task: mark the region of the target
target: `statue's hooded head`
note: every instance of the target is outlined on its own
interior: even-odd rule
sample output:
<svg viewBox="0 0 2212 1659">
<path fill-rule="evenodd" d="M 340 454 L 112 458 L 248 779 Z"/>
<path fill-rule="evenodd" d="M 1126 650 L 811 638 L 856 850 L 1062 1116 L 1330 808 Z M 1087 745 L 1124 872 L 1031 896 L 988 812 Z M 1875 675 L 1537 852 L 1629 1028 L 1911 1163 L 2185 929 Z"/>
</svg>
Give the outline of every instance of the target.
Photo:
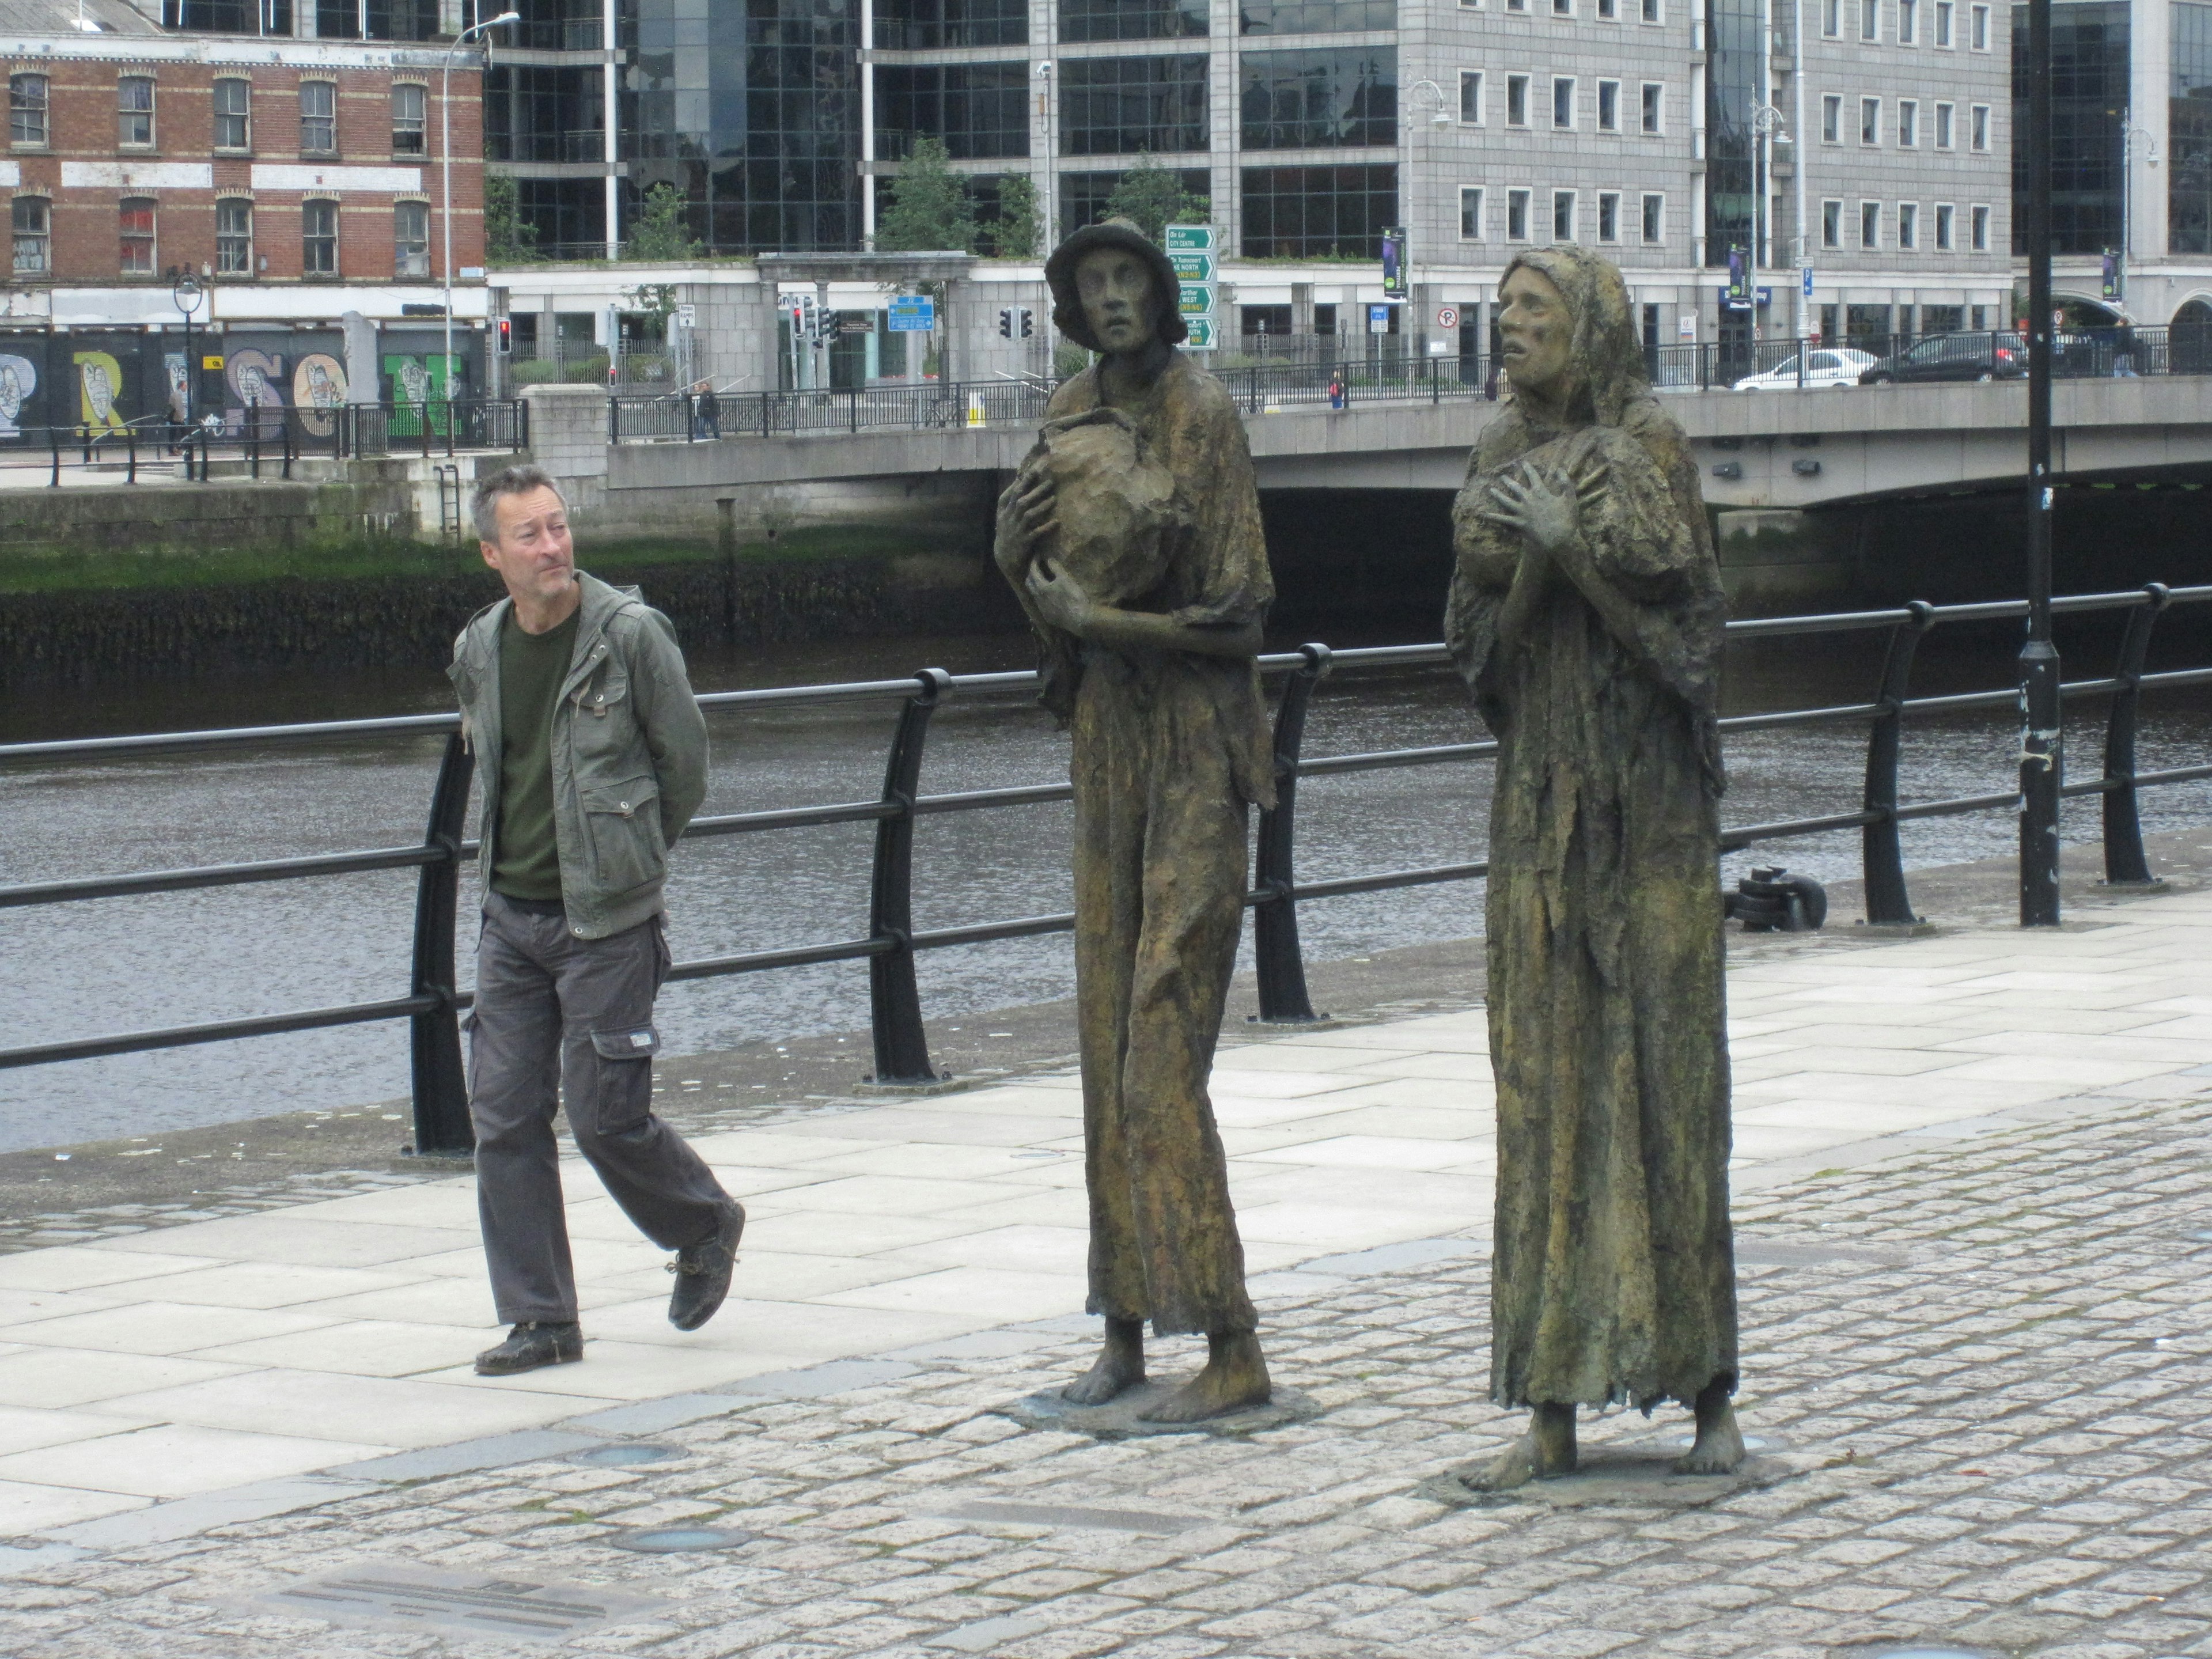
<svg viewBox="0 0 2212 1659">
<path fill-rule="evenodd" d="M 1543 275 L 1558 291 L 1572 319 L 1566 395 L 1555 399 L 1559 406 L 1577 414 L 1586 412 L 1598 425 L 1618 426 L 1628 401 L 1649 390 L 1649 380 L 1642 350 L 1636 337 L 1627 292 L 1619 270 L 1610 263 L 1578 247 L 1565 246 L 1522 252 L 1508 264 L 1500 284 L 1501 292 L 1516 270 L 1524 267 Z"/>
<path fill-rule="evenodd" d="M 1120 249 L 1134 254 L 1152 274 L 1152 338 L 1166 345 L 1176 345 L 1187 339 L 1188 330 L 1178 310 L 1179 283 L 1169 257 L 1130 220 L 1117 218 L 1079 228 L 1063 240 L 1048 259 L 1044 271 L 1054 300 L 1053 323 L 1062 335 L 1090 351 L 1104 352 L 1085 314 L 1078 283 L 1078 270 L 1085 255 L 1104 249 Z"/>
</svg>

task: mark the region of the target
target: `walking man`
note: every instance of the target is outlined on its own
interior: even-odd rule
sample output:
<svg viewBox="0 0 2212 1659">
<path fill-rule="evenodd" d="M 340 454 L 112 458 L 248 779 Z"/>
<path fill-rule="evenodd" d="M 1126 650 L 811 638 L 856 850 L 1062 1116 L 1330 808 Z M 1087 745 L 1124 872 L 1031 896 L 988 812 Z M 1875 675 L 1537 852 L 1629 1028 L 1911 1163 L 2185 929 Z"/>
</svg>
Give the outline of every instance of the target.
<svg viewBox="0 0 2212 1659">
<path fill-rule="evenodd" d="M 472 505 L 483 558 L 503 579 L 508 596 L 472 618 L 458 640 L 451 675 L 483 776 L 482 854 L 485 893 L 470 1048 L 480 1218 L 498 1316 L 514 1328 L 504 1342 L 477 1356 L 477 1372 L 501 1376 L 582 1358 L 582 1341 L 553 1127 L 557 1084 L 577 1148 L 639 1230 L 677 1256 L 670 1319 L 681 1330 L 702 1327 L 724 1302 L 745 1216 L 696 1153 L 652 1111 L 653 1003 L 669 968 L 662 892 L 668 850 L 704 799 L 707 736 L 669 621 L 637 598 L 576 570 L 565 501 L 544 471 L 523 465 L 479 482 Z"/>
</svg>

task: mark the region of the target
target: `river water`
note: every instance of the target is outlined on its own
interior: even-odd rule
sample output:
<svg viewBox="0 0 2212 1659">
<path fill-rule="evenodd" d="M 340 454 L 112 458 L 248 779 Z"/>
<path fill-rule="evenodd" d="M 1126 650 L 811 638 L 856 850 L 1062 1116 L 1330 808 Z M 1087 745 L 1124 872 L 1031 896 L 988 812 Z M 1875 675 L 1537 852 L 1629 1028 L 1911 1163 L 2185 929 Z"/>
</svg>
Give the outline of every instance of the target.
<svg viewBox="0 0 2212 1659">
<path fill-rule="evenodd" d="M 0 911 L 0 1047 L 404 994 L 411 929 L 412 871 Z M 19 882 L 419 842 L 441 739 L 410 739 L 0 769 L 0 882 Z M 0 1073 L 0 1150 L 61 1145 L 404 1095 L 408 1085 L 404 1025 L 393 1023 Z M 865 932 L 872 827 L 856 824 L 686 842 L 670 879 L 671 941 L 679 959 L 860 936 Z M 343 677 L 292 676 L 15 698 L 0 714 L 0 741 L 431 711 L 449 707 L 441 675 L 399 671 Z M 1484 848 L 1491 768 L 1480 762 L 1308 780 L 1301 787 L 1298 874 L 1305 879 L 1479 859 Z M 878 792 L 896 705 L 884 702 L 715 713 L 709 813 L 871 799 Z M 1058 805 L 926 817 L 917 830 L 915 925 L 937 927 L 1069 909 L 1068 807 Z M 866 1026 L 866 971 L 858 962 L 671 986 L 659 1012 L 666 1050 L 678 1054 Z M 1324 684 L 1308 726 L 1307 756 L 1471 740 L 1484 735 L 1461 687 L 1441 670 L 1344 675 Z M 1729 823 L 1854 810 L 1864 761 L 1863 726 L 1747 732 L 1729 743 Z M 1066 740 L 1024 697 L 954 698 L 933 719 L 921 786 L 934 793 L 1065 779 Z M 927 663 L 967 672 L 1030 666 L 1023 639 L 994 636 L 773 647 L 692 663 L 701 690 L 898 675 Z M 1481 889 L 1472 882 L 1318 901 L 1301 909 L 1308 959 L 1319 962 L 1479 932 Z M 1731 652 L 1725 685 L 1732 712 L 1864 701 L 1879 665 L 1880 635 L 1761 644 Z M 920 961 L 924 1008 L 933 1018 L 1060 998 L 1073 989 L 1070 939 L 1060 935 L 928 952 Z M 1920 722 L 1907 732 L 1904 797 L 1914 800 L 2012 787 L 2017 726 L 2002 713 Z M 2179 692 L 2157 699 L 2147 715 L 2140 762 L 2145 768 L 2201 763 L 2212 747 L 2212 699 Z M 1921 866 L 2010 854 L 2014 819 L 1997 812 L 1907 824 L 1906 861 Z M 2009 678 L 2010 641 L 1986 636 L 1924 651 L 1916 694 L 1990 688 Z M 1729 878 L 1757 859 L 1836 880 L 1857 874 L 1856 832 L 1793 841 L 1728 860 Z M 2212 785 L 2147 792 L 2146 828 L 2177 827 L 2212 818 Z M 2075 705 L 2068 738 L 2078 775 L 2095 769 L 2104 705 Z M 2068 805 L 2066 836 L 2094 860 L 2097 806 Z M 2074 677 L 2105 672 L 2109 638 L 2069 661 Z M 2175 666 L 2212 658 L 2174 626 Z M 473 915 L 474 866 L 468 870 L 463 915 Z"/>
</svg>

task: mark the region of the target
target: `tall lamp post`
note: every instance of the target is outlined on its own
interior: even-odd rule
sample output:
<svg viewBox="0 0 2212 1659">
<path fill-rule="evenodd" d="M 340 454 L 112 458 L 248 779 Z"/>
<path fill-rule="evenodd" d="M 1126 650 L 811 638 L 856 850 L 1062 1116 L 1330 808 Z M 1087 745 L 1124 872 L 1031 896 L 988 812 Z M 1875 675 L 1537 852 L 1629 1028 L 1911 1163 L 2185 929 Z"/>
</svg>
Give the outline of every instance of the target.
<svg viewBox="0 0 2212 1659">
<path fill-rule="evenodd" d="M 187 270 L 177 279 L 173 289 L 173 301 L 183 315 L 185 372 L 183 423 L 188 434 L 194 420 L 194 384 L 197 372 L 192 349 L 192 319 L 203 294 L 200 283 Z"/>
<path fill-rule="evenodd" d="M 1766 193 L 1771 183 L 1772 143 L 1777 137 L 1790 142 L 1783 111 L 1762 100 L 1753 106 L 1752 118 L 1755 143 L 1753 162 L 1753 317 L 1756 321 L 1757 270 L 1778 264 L 1771 245 L 1776 234 Z M 1763 237 L 1760 228 L 1763 215 L 1765 223 Z"/>
<path fill-rule="evenodd" d="M 474 24 L 460 31 L 447 51 L 441 70 L 441 140 L 442 181 L 442 270 L 443 283 L 445 400 L 448 406 L 449 430 L 451 426 L 453 336 L 452 150 L 450 138 L 450 74 L 456 54 L 472 35 L 520 21 L 520 14 L 511 9 L 494 18 Z"/>
<path fill-rule="evenodd" d="M 2028 447 L 2027 565 L 2028 613 L 2026 637 L 2019 658 L 2023 726 L 2020 754 L 2020 905 L 2022 927 L 2056 927 L 2060 922 L 2059 813 L 2063 774 L 2061 666 L 2052 633 L 2052 520 L 2055 503 L 2051 477 L 2052 334 L 2051 258 L 2051 0 L 2028 0 L 2027 122 L 2019 138 L 2027 180 L 2025 234 L 2027 250 Z"/>
</svg>

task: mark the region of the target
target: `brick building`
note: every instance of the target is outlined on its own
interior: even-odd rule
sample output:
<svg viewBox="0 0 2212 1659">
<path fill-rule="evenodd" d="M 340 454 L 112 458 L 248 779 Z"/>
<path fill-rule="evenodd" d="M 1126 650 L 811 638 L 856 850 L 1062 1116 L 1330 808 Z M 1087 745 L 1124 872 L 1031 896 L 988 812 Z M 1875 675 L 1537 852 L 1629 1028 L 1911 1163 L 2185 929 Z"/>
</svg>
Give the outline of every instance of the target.
<svg viewBox="0 0 2212 1659">
<path fill-rule="evenodd" d="M 483 271 L 482 54 L 471 46 L 451 52 L 451 109 L 441 106 L 448 51 L 438 43 L 189 33 L 165 28 L 119 0 L 88 0 L 81 28 L 75 0 L 0 0 L 0 50 L 9 72 L 9 138 L 0 158 L 0 196 L 8 198 L 11 256 L 0 312 L 0 442 L 33 425 L 164 422 L 181 413 L 187 390 L 195 415 L 276 399 L 311 410 L 325 401 L 404 401 L 443 396 L 447 234 L 441 119 L 450 118 L 454 396 L 482 387 Z M 198 281 L 189 354 L 177 283 L 187 275 Z"/>
</svg>

